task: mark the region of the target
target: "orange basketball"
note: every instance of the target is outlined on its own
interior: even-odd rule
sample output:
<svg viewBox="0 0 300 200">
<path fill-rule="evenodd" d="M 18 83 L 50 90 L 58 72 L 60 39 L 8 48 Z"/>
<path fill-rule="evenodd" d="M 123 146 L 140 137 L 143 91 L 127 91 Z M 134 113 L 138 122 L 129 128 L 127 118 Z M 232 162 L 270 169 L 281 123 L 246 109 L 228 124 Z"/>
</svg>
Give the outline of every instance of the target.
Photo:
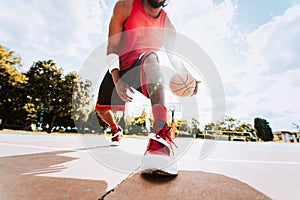
<svg viewBox="0 0 300 200">
<path fill-rule="evenodd" d="M 192 95 L 194 91 L 196 86 L 196 82 L 193 76 L 187 72 L 182 72 L 174 74 L 172 77 L 171 77 L 169 85 L 171 90 L 174 95 L 183 97 Z"/>
</svg>

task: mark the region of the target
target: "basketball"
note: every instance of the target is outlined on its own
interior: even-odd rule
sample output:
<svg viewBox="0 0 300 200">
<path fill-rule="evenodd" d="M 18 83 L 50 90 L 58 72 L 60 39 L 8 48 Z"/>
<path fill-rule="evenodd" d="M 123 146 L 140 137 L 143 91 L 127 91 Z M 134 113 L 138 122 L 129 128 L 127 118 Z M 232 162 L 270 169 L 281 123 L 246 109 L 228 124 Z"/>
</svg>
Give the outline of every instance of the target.
<svg viewBox="0 0 300 200">
<path fill-rule="evenodd" d="M 196 86 L 196 82 L 193 76 L 187 72 L 181 72 L 175 74 L 171 77 L 169 85 L 170 89 L 174 95 L 183 97 L 190 96 L 192 95 L 194 91 Z"/>
</svg>

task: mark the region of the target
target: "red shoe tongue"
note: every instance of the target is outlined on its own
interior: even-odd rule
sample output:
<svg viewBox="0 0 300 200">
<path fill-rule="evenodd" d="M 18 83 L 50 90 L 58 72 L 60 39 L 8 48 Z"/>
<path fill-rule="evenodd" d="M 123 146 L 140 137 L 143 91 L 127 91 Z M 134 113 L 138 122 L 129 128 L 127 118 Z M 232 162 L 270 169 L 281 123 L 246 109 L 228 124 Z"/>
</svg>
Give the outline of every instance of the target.
<svg viewBox="0 0 300 200">
<path fill-rule="evenodd" d="M 168 130 L 168 126 L 166 122 L 159 120 L 155 122 L 154 121 L 152 132 L 154 133 L 158 133 L 162 131 L 162 132 L 166 132 Z"/>
<path fill-rule="evenodd" d="M 159 142 L 155 140 L 150 139 L 148 145 L 147 149 L 145 153 L 145 154 L 148 153 L 161 155 L 165 155 L 169 156 L 170 152 L 164 145 Z"/>
</svg>

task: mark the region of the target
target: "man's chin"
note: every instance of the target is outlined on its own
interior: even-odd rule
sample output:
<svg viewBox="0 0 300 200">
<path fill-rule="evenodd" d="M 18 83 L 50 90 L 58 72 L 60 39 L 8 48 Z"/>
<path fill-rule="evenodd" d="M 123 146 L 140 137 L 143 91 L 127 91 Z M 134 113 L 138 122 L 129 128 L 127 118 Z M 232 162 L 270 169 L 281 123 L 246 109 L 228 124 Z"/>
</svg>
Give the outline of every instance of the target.
<svg viewBox="0 0 300 200">
<path fill-rule="evenodd" d="M 159 0 L 147 0 L 150 6 L 154 8 L 159 8 L 163 6 L 166 0 L 159 2 Z"/>
</svg>

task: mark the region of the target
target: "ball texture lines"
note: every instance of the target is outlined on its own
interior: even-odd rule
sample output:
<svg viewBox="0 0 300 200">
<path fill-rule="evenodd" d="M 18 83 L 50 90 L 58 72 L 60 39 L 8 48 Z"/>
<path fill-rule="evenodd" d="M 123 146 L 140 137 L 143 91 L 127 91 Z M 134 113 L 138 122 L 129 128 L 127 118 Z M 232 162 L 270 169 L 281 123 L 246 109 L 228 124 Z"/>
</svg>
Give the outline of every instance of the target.
<svg viewBox="0 0 300 200">
<path fill-rule="evenodd" d="M 196 82 L 193 76 L 187 72 L 178 72 L 171 77 L 169 85 L 170 89 L 174 95 L 178 96 L 183 97 L 191 96 L 192 95 L 194 91 L 196 86 Z"/>
</svg>

